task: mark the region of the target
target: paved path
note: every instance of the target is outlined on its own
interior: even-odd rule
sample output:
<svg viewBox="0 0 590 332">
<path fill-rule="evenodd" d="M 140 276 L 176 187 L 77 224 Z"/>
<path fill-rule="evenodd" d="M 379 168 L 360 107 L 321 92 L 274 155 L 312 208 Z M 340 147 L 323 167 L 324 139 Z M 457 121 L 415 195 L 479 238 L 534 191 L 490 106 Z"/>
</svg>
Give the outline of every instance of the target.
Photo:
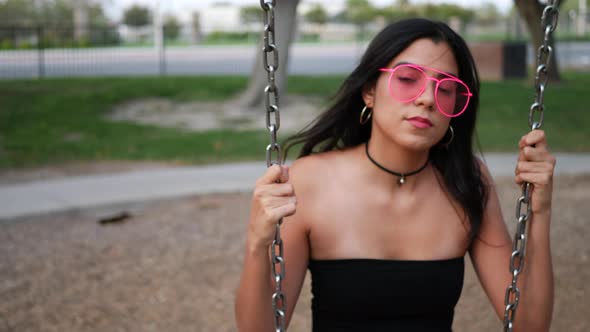
<svg viewBox="0 0 590 332">
<path fill-rule="evenodd" d="M 140 202 L 149 200 L 171 198 L 199 194 L 251 191 L 255 181 L 264 171 L 266 167 L 265 162 L 190 167 L 184 167 L 130 172 L 106 175 L 79 176 L 50 180 L 7 185 L 0 185 L 0 219 L 4 219 L 83 208 L 104 206 L 114 204 Z M 590 154 L 557 154 L 558 163 L 556 169 L 556 174 L 590 174 Z M 516 154 L 490 154 L 485 155 L 487 164 L 494 176 L 512 176 L 515 166 Z"/>
</svg>

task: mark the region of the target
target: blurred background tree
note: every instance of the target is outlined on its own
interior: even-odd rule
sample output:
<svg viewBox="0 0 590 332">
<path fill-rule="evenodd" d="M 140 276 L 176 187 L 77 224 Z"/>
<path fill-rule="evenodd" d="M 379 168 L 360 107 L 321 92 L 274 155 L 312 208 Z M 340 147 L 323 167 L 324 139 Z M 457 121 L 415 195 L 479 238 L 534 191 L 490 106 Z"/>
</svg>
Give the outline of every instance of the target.
<svg viewBox="0 0 590 332">
<path fill-rule="evenodd" d="M 129 26 L 134 27 L 142 27 L 148 25 L 152 23 L 152 17 L 150 9 L 147 7 L 135 4 L 137 5 L 133 5 L 125 10 L 123 16 L 123 23 Z"/>
<path fill-rule="evenodd" d="M 590 0 L 567 0 L 562 2 L 561 9 L 561 18 L 565 17 L 565 21 L 569 23 L 568 30 L 572 33 L 579 38 L 583 38 L 586 34 L 588 30 L 588 21 L 589 15 L 588 9 L 590 5 Z"/>
<path fill-rule="evenodd" d="M 193 40 L 194 43 L 198 43 L 202 40 L 203 36 L 201 25 L 201 17 L 199 12 L 193 12 L 191 22 L 191 28 L 192 32 Z"/>
<path fill-rule="evenodd" d="M 326 11 L 322 5 L 318 3 L 318 4 L 313 5 L 310 10 L 307 11 L 304 15 L 305 20 L 308 22 L 316 24 L 321 26 L 328 22 L 328 15 Z"/>
<path fill-rule="evenodd" d="M 307 41 L 318 42 L 323 31 L 325 24 L 328 22 L 329 18 L 328 14 L 322 5 L 318 3 L 316 3 L 303 14 L 303 18 L 310 28 L 308 28 L 308 34 L 301 34 L 300 39 Z"/>
<path fill-rule="evenodd" d="M 38 11 L 33 0 L 7 0 L 0 3 L 0 22 L 5 25 L 11 24 L 28 25 L 32 25 L 38 23 L 37 15 Z"/>
<path fill-rule="evenodd" d="M 263 21 L 263 12 L 260 6 L 246 6 L 240 8 L 240 18 L 243 23 L 249 24 L 254 23 L 258 23 Z"/>
<path fill-rule="evenodd" d="M 502 15 L 495 4 L 490 2 L 485 2 L 487 3 L 482 4 L 481 8 L 476 11 L 474 19 L 480 24 L 485 25 L 492 25 L 498 23 L 502 19 Z"/>
<path fill-rule="evenodd" d="M 299 0 L 291 0 L 287 1 L 278 1 L 275 9 L 275 39 L 277 44 L 279 59 L 279 65 L 275 77 L 277 87 L 280 96 L 284 96 L 287 84 L 287 72 L 289 55 L 289 51 L 296 28 L 296 19 Z M 235 103 L 240 107 L 252 109 L 261 107 L 264 101 L 262 92 L 267 83 L 267 73 L 263 66 L 262 55 L 260 51 L 256 51 L 257 55 L 254 62 L 252 73 L 249 80 L 248 85 L 244 92 L 235 99 Z M 261 37 L 255 49 L 260 50 L 263 48 L 263 39 Z M 261 15 L 262 11 L 261 7 L 256 7 L 257 15 Z M 259 16 L 262 20 L 264 16 Z"/>
<path fill-rule="evenodd" d="M 436 20 L 447 22 L 453 28 L 459 32 L 464 33 L 465 26 L 475 18 L 475 11 L 453 4 L 440 4 L 438 5 L 428 4 L 417 7 L 420 15 L 421 16 Z"/>
<path fill-rule="evenodd" d="M 535 54 L 543 42 L 545 34 L 544 28 L 541 26 L 540 22 L 545 5 L 537 1 L 523 0 L 515 0 L 515 5 L 521 18 L 523 18 L 526 24 L 529 34 L 530 42 L 532 43 Z M 552 36 L 550 40 L 550 44 L 553 49 L 553 54 L 550 60 L 548 77 L 551 81 L 560 81 L 560 77 L 557 59 L 557 51 L 555 47 L 554 36 Z M 560 5 L 564 3 L 561 1 Z"/>
<path fill-rule="evenodd" d="M 74 13 L 76 8 L 86 11 L 89 25 L 105 25 L 110 23 L 103 10 L 103 5 L 105 1 L 77 0 L 6 0 L 0 2 L 0 24 L 5 25 L 31 26 L 36 25 L 57 25 L 65 27 L 67 26 L 71 27 L 74 23 Z"/>
<path fill-rule="evenodd" d="M 391 5 L 376 9 L 377 13 L 376 15 L 382 17 L 386 22 L 391 23 L 402 19 L 419 16 L 419 12 L 417 8 L 411 4 L 409 0 L 397 0 Z"/>
<path fill-rule="evenodd" d="M 42 36 L 36 36 L 34 43 L 43 43 L 44 47 L 61 46 L 84 46 L 102 44 L 110 44 L 118 42 L 118 34 L 112 27 L 111 23 L 104 13 L 103 6 L 107 0 L 6 0 L 0 2 L 0 25 L 4 28 L 0 29 L 0 43 L 9 44 L 13 47 L 29 47 L 23 44 L 30 44 L 33 39 L 26 37 L 38 28 L 42 28 Z M 21 28 L 18 32 L 10 29 Z M 107 30 L 96 31 L 99 29 L 111 29 Z"/>
<path fill-rule="evenodd" d="M 181 28 L 181 25 L 177 18 L 173 15 L 167 15 L 164 20 L 163 28 L 164 30 L 164 36 L 166 40 L 176 40 L 179 36 Z"/>
<path fill-rule="evenodd" d="M 367 0 L 347 0 L 344 11 L 345 15 L 344 16 L 348 22 L 353 23 L 357 28 L 357 39 L 361 40 L 365 38 L 365 33 L 366 25 L 371 22 L 375 19 L 378 13 L 371 3 Z"/>
</svg>

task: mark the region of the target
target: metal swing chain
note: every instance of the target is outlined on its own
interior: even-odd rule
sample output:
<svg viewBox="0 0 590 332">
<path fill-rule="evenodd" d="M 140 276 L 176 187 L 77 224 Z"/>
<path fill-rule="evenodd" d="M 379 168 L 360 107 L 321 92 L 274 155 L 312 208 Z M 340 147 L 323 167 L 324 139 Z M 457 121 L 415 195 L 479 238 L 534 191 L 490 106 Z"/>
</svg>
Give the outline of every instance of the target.
<svg viewBox="0 0 590 332">
<path fill-rule="evenodd" d="M 513 332 L 513 324 L 520 299 L 520 290 L 517 286 L 518 278 L 524 267 L 524 263 L 527 237 L 527 222 L 530 218 L 531 214 L 531 197 L 530 195 L 531 183 L 524 183 L 522 191 L 522 195 L 518 198 L 516 209 L 517 227 L 513 245 L 513 249 L 510 260 L 509 268 L 512 275 L 512 283 L 506 288 L 505 299 L 504 326 L 504 332 Z M 535 99 L 530 108 L 529 117 L 529 125 L 533 131 L 542 127 L 544 116 L 544 94 L 548 79 L 548 70 L 551 57 L 553 51 L 551 46 L 549 45 L 551 37 L 557 26 L 559 14 L 559 0 L 548 0 L 542 15 L 542 20 L 541 24 L 545 31 L 543 43 L 538 49 L 536 62 L 537 66 L 535 80 Z M 537 113 L 538 119 L 534 118 Z"/>
<path fill-rule="evenodd" d="M 264 90 L 265 98 L 266 126 L 270 135 L 270 143 L 266 148 L 266 157 L 267 167 L 271 167 L 274 164 L 282 165 L 281 152 L 281 148 L 277 141 L 277 133 L 280 127 L 279 94 L 275 81 L 275 74 L 279 65 L 279 58 L 278 51 L 275 41 L 275 17 L 274 12 L 275 4 L 275 0 L 260 0 L 260 4 L 264 12 L 263 58 L 264 67 L 267 73 L 267 85 Z M 275 290 L 272 296 L 272 302 L 274 314 L 274 322 L 276 332 L 282 332 L 286 331 L 286 297 L 282 290 L 282 282 L 285 276 L 285 268 L 283 247 L 283 243 L 280 234 L 280 227 L 282 223 L 281 218 L 276 225 L 275 237 L 270 247 L 271 257 L 271 269 L 272 275 L 275 281 Z M 274 160 L 273 153 L 276 153 Z"/>
</svg>

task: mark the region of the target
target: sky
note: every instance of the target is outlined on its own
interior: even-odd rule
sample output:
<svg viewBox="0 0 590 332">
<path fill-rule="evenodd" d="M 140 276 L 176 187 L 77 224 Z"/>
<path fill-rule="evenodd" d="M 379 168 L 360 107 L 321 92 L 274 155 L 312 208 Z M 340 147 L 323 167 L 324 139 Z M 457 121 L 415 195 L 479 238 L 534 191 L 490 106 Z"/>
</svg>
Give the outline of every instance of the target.
<svg viewBox="0 0 590 332">
<path fill-rule="evenodd" d="M 221 0 L 159 0 L 161 13 L 172 13 L 179 17 L 181 20 L 186 17 L 190 17 L 191 12 L 208 7 L 214 2 L 218 2 Z M 111 0 L 105 2 L 105 7 L 108 16 L 115 20 L 119 20 L 122 15 L 123 10 L 134 4 L 139 4 L 154 8 L 158 0 Z M 508 11 L 514 0 L 475 1 L 469 0 L 413 0 L 412 3 L 423 3 L 427 2 L 434 3 L 456 3 L 467 7 L 471 6 L 475 3 L 481 4 L 484 2 L 495 2 L 500 11 L 504 12 Z M 224 2 L 228 2 L 237 6 L 242 6 L 259 5 L 259 0 L 224 0 Z M 369 0 L 375 6 L 382 6 L 389 5 L 395 0 Z M 344 5 L 345 0 L 330 0 L 330 4 L 339 5 Z M 316 0 L 301 0 L 301 3 L 321 3 L 324 1 Z M 276 0 L 279 1 L 289 1 L 287 0 Z"/>
</svg>

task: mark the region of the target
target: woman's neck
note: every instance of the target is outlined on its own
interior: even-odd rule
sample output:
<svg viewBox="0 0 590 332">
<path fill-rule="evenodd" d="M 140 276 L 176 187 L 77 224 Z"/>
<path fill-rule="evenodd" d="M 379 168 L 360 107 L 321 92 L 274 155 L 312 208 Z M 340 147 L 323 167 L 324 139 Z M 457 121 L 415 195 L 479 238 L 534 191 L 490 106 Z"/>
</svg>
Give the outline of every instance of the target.
<svg viewBox="0 0 590 332">
<path fill-rule="evenodd" d="M 396 183 L 408 187 L 412 187 L 418 177 L 425 172 L 424 166 L 428 163 L 429 151 L 417 151 L 406 148 L 394 143 L 389 140 L 385 141 L 376 135 L 372 135 L 366 146 L 362 147 L 362 153 L 366 155 L 367 161 L 372 164 L 371 170 L 372 176 L 375 176 L 383 181 Z M 417 172 L 416 174 L 402 177 L 395 175 L 395 173 L 404 174 L 413 173 Z"/>
</svg>

